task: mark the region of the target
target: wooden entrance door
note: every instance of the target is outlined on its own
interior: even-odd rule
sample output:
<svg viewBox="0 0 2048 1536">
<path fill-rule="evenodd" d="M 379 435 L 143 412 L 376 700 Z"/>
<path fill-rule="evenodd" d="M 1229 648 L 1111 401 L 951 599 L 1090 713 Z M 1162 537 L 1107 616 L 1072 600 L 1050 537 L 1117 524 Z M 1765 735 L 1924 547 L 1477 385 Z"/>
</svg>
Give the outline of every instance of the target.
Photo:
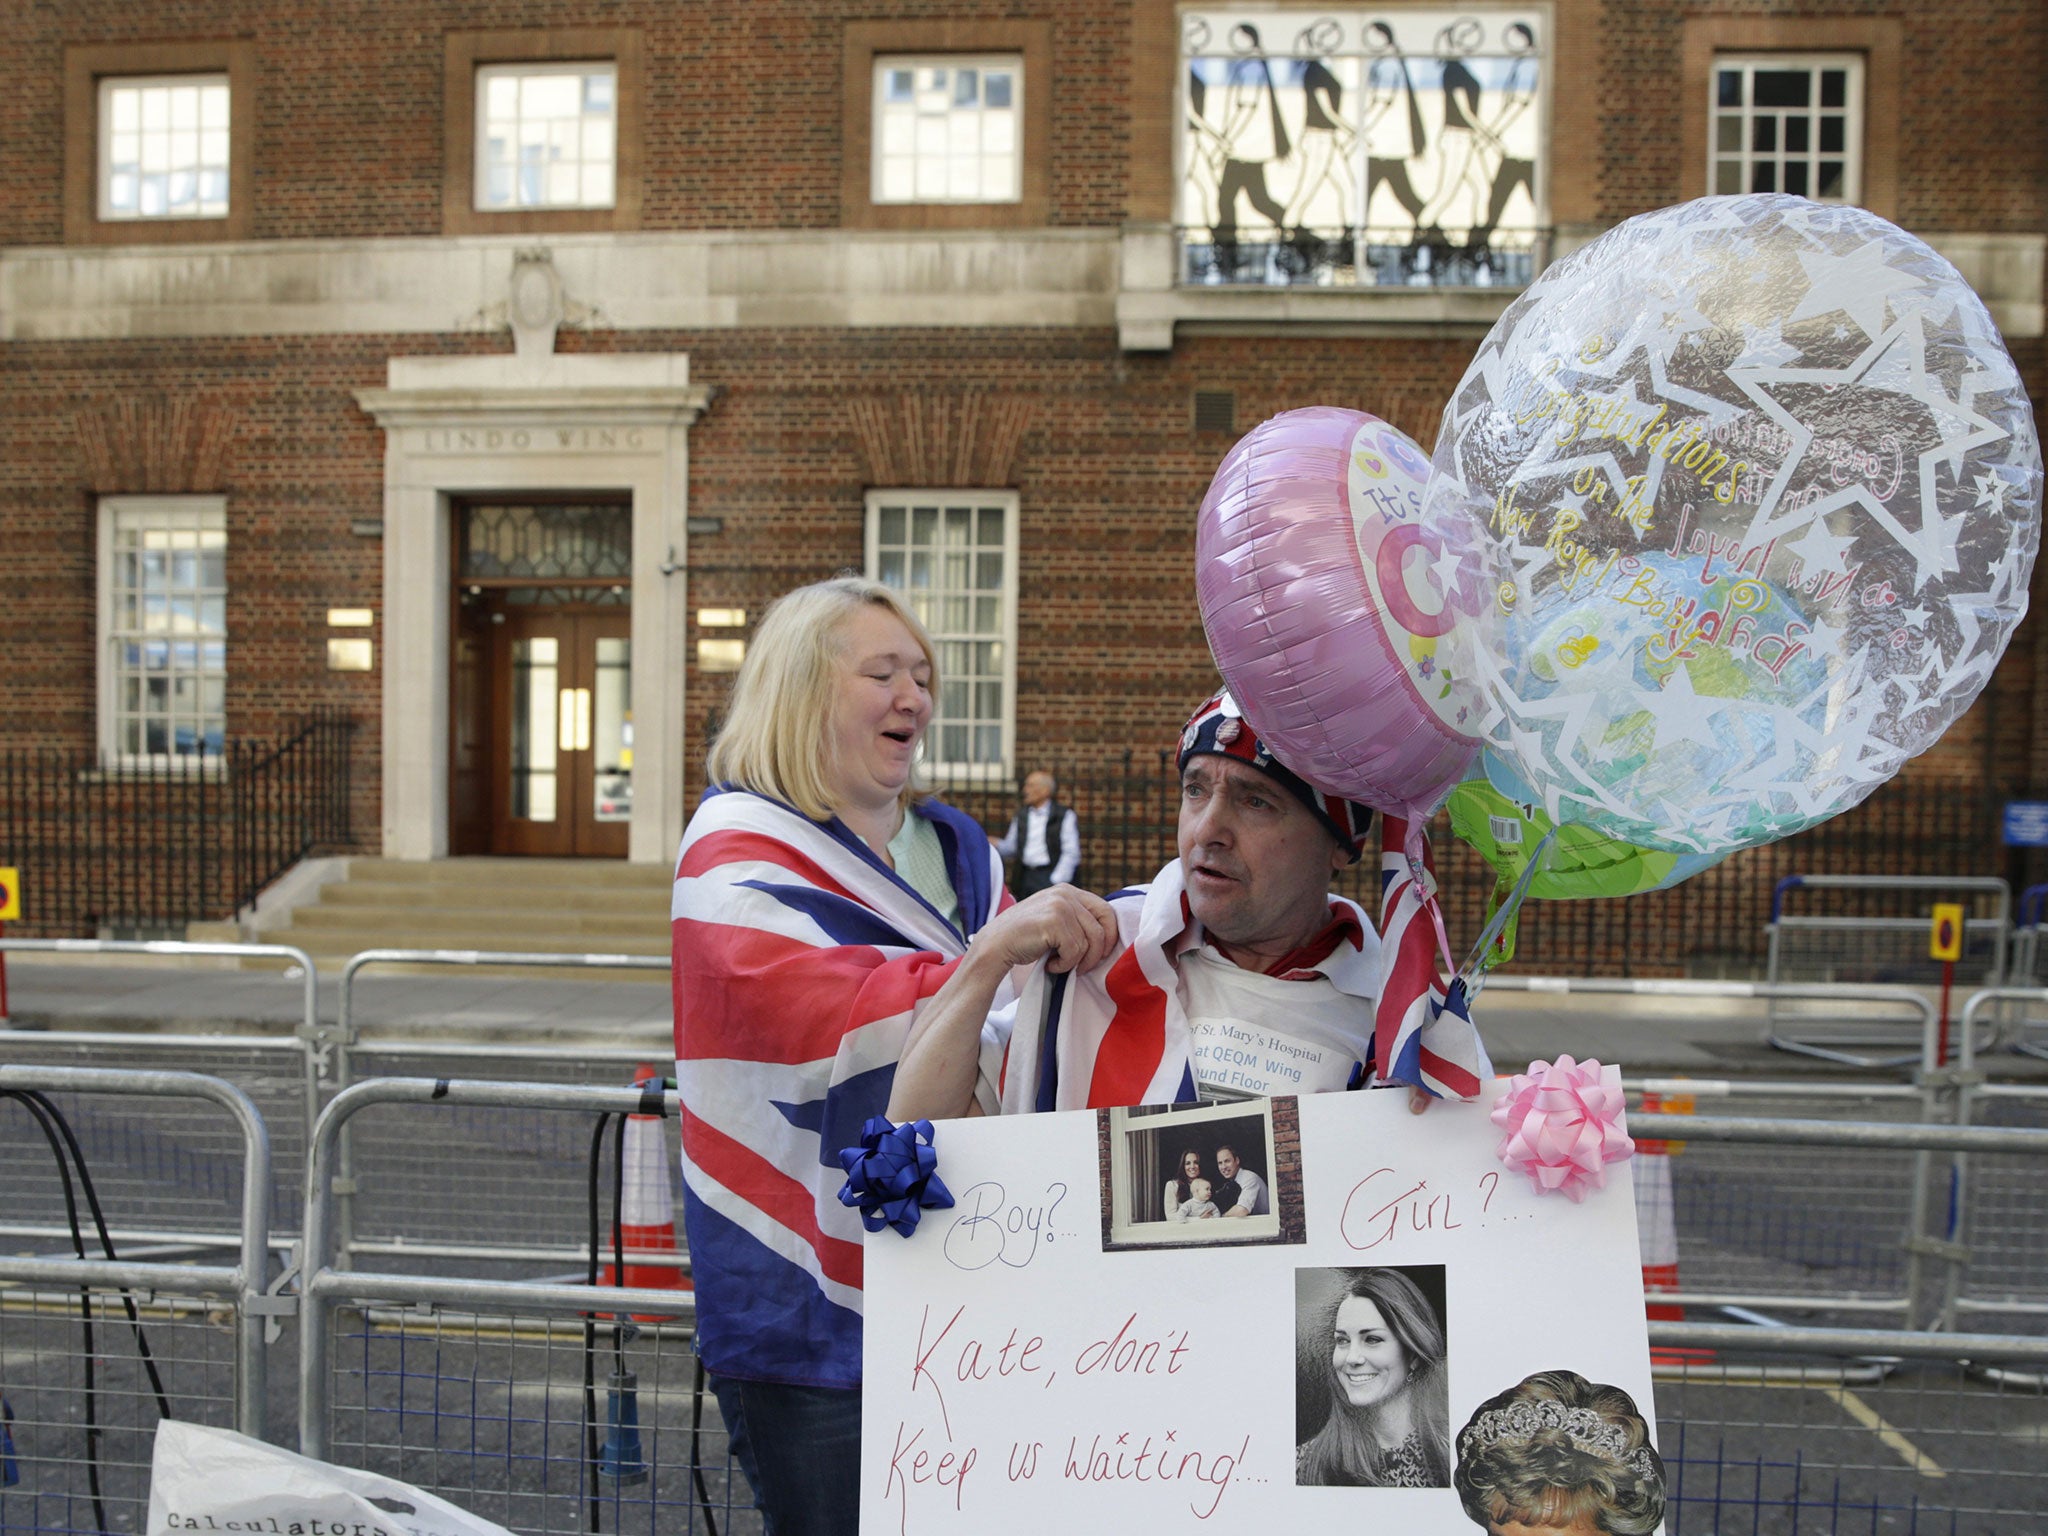
<svg viewBox="0 0 2048 1536">
<path fill-rule="evenodd" d="M 499 612 L 489 626 L 491 716 L 490 791 L 493 850 L 511 854 L 625 857 L 632 802 L 631 664 L 628 611 L 576 612 L 535 608 Z"/>
</svg>

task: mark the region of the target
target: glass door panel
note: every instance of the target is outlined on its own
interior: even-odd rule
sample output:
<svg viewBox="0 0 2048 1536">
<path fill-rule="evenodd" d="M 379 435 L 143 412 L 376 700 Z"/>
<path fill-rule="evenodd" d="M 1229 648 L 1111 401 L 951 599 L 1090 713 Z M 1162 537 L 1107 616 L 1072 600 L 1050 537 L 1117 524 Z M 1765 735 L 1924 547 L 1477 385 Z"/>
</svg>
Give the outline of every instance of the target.
<svg viewBox="0 0 2048 1536">
<path fill-rule="evenodd" d="M 561 640 L 554 635 L 539 635 L 511 641 L 511 706 L 509 766 L 509 814 L 513 820 L 549 823 L 556 821 L 560 707 Z"/>
<path fill-rule="evenodd" d="M 593 702 L 593 817 L 599 823 L 630 822 L 632 802 L 632 726 L 630 644 L 629 638 L 604 636 L 595 640 Z"/>
</svg>

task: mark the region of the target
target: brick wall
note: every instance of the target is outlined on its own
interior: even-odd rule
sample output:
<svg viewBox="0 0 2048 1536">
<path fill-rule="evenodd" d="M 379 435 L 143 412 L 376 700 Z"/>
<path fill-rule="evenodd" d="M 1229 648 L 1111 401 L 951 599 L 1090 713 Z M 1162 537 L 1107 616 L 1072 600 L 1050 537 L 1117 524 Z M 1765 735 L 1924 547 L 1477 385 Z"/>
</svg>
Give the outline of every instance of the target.
<svg viewBox="0 0 2048 1536">
<path fill-rule="evenodd" d="M 113 0 L 67 0 L 64 5 L 13 6 L 0 63 L 0 227 L 9 243 L 54 244 L 62 240 L 62 79 L 65 46 L 235 37 L 253 42 L 258 75 L 255 239 L 440 234 L 442 230 L 444 37 L 447 32 L 580 27 L 635 28 L 642 34 L 647 98 L 642 226 L 649 229 L 833 227 L 840 219 L 843 23 L 878 11 L 824 0 L 678 4 L 646 0 L 419 0 L 278 0 L 258 5 L 217 0 L 138 6 Z M 1050 223 L 1113 225 L 1123 217 L 1127 169 L 1122 130 L 1130 66 L 1128 7 L 1089 0 L 1059 0 L 1028 11 L 1051 20 L 1060 103 L 1052 146 Z M 1010 14 L 1006 5 L 913 0 L 883 8 L 900 19 Z"/>
<path fill-rule="evenodd" d="M 688 606 L 741 606 L 755 616 L 782 590 L 861 563 L 866 466 L 850 403 L 912 378 L 922 391 L 1022 401 L 1030 415 L 1009 467 L 1021 500 L 1018 734 L 1027 751 L 1089 761 L 1168 742 L 1213 678 L 1190 593 L 1194 512 L 1230 436 L 1192 431 L 1190 397 L 1195 388 L 1235 390 L 1242 424 L 1312 401 L 1370 407 L 1423 433 L 1466 359 L 1469 343 L 1200 341 L 1162 357 L 1125 358 L 1110 332 L 978 333 L 970 350 L 939 333 L 564 333 L 562 346 L 689 351 L 694 376 L 721 391 L 691 436 L 693 512 L 723 518 L 724 532 L 694 539 Z M 316 703 L 346 705 L 371 722 L 379 709 L 378 676 L 324 671 L 327 607 L 381 604 L 381 545 L 350 533 L 351 520 L 382 516 L 382 434 L 354 402 L 353 391 L 382 384 L 385 355 L 491 349 L 486 338 L 403 337 L 34 344 L 8 348 L 16 377 L 37 379 L 0 418 L 0 492 L 8 506 L 13 557 L 0 579 L 7 601 L 0 632 L 18 660 L 7 686 L 17 741 L 79 747 L 92 739 L 94 496 L 119 489 L 225 492 L 230 532 L 231 733 L 269 735 Z M 191 401 L 218 449 L 198 455 L 183 434 L 145 464 L 107 461 L 108 402 Z M 725 679 L 687 677 L 694 756 Z M 375 731 L 364 742 L 359 794 L 375 797 Z M 374 799 L 364 799 L 358 825 L 377 826 Z M 1399 368 L 1400 389 L 1379 383 Z"/>
<path fill-rule="evenodd" d="M 1213 677 L 1190 594 L 1194 510 L 1231 437 L 1191 430 L 1194 390 L 1232 391 L 1240 427 L 1292 406 L 1335 402 L 1377 411 L 1427 443 L 1476 335 L 1184 335 L 1169 355 L 1122 354 L 1111 330 L 794 331 L 563 332 L 561 349 L 685 351 L 718 398 L 691 434 L 691 512 L 723 519 L 723 532 L 693 539 L 687 605 L 762 608 L 779 591 L 860 563 L 863 495 L 877 475 L 865 406 L 886 422 L 925 403 L 1015 435 L 970 443 L 967 461 L 995 452 L 1022 505 L 1017 725 L 1020 757 L 1086 765 L 1166 744 Z M 148 7 L 78 0 L 17 9 L 0 67 L 0 239 L 46 245 L 63 239 L 63 61 L 65 45 L 236 37 L 254 45 L 257 240 L 438 235 L 443 225 L 443 35 L 453 28 L 632 27 L 643 33 L 646 96 L 642 225 L 648 229 L 833 227 L 841 216 L 844 18 L 873 12 L 828 2 L 661 6 L 632 0 L 308 4 L 180 0 Z M 504 350 L 498 337 L 441 335 L 0 343 L 0 512 L 9 542 L 0 591 L 10 741 L 76 748 L 92 739 L 94 497 L 119 490 L 223 491 L 231 540 L 231 733 L 270 736 L 314 705 L 343 705 L 362 719 L 353 822 L 366 839 L 377 829 L 379 675 L 324 671 L 325 608 L 381 604 L 381 547 L 349 524 L 382 515 L 383 438 L 352 392 L 382 384 L 388 356 Z M 1931 231 L 2038 232 L 2048 214 L 2048 143 L 2026 128 L 2043 116 L 2042 8 L 1976 0 L 1903 14 L 1897 191 L 1901 221 Z M 1559 10 L 1598 29 L 1569 41 L 1593 74 L 1555 87 L 1598 97 L 1594 208 L 1610 221 L 1677 198 L 1686 98 L 1675 82 L 1686 16 L 1803 16 L 1808 8 L 1756 3 L 1692 6 L 1614 2 Z M 1051 20 L 1058 88 L 1048 189 L 1050 223 L 1115 227 L 1131 213 L 1132 123 L 1152 109 L 1131 99 L 1134 35 L 1157 36 L 1163 0 L 1064 0 L 1029 12 Z M 1905 777 L 1909 785 L 2048 786 L 2048 625 L 2026 624 L 1983 701 Z M 686 675 L 693 779 L 725 679 Z M 1006 5 L 904 1 L 889 12 L 907 18 L 1012 15 Z M 2031 389 L 2048 382 L 2048 350 L 2032 339 L 2012 348 Z M 1897 12 L 1854 2 L 1827 13 L 1856 19 Z"/>
<path fill-rule="evenodd" d="M 1771 0 L 1712 0 L 1684 5 L 1608 0 L 1602 11 L 1598 90 L 1601 106 L 1598 208 L 1608 222 L 1680 200 L 1684 194 L 1680 151 L 1686 116 L 1704 101 L 1676 88 L 1676 70 L 1688 18 L 1745 18 L 1788 23 L 1775 48 L 1814 48 L 1811 20 L 1896 18 L 1902 26 L 1897 93 L 1867 103 L 1871 117 L 1895 120 L 1898 158 L 1896 206 L 1886 214 L 1913 231 L 2038 232 L 2048 217 L 2048 144 L 2019 125 L 2039 119 L 2044 103 L 2044 49 L 2048 49 L 2048 17 L 2034 0 L 1972 0 L 1968 3 L 1902 7 L 1879 0 L 1808 4 Z"/>
</svg>

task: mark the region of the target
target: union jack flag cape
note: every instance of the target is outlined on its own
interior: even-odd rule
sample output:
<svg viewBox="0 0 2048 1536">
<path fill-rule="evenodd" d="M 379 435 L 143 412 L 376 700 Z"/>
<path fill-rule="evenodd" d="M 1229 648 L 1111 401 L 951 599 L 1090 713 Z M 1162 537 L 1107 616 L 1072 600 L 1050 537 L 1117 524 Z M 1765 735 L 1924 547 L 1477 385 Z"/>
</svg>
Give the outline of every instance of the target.
<svg viewBox="0 0 2048 1536">
<path fill-rule="evenodd" d="M 1439 952 L 1447 954 L 1448 944 L 1437 899 L 1432 857 L 1426 836 L 1416 827 L 1411 850 L 1408 824 L 1399 817 L 1382 817 L 1382 955 L 1385 968 L 1378 995 L 1375 1053 L 1384 1080 L 1418 1086 L 1437 1096 L 1468 1100 L 1476 1098 L 1493 1076 L 1492 1065 L 1470 1016 L 1462 978 L 1445 987 L 1436 963 Z"/>
<path fill-rule="evenodd" d="M 885 1110 L 899 1056 L 915 1014 L 950 977 L 971 936 L 1009 900 L 985 833 L 969 816 L 933 800 L 913 806 L 939 833 L 961 909 L 961 930 L 946 920 L 837 819 L 818 824 L 777 800 L 714 786 L 690 822 L 681 847 L 672 902 L 674 1017 L 682 1128 L 685 1222 L 698 1302 L 697 1342 L 708 1370 L 738 1378 L 854 1388 L 861 1380 L 862 1229 L 859 1214 L 836 1198 L 845 1176 L 835 1154 L 858 1141 L 864 1120 Z M 986 1077 L 996 1074 L 1001 1040 L 985 1033 Z"/>
<path fill-rule="evenodd" d="M 1205 941 L 1202 926 L 1187 910 L 1181 864 L 1176 859 L 1148 886 L 1125 890 L 1107 898 L 1118 917 L 1122 949 L 1103 966 L 1077 976 L 1050 974 L 1042 964 L 1027 969 L 1021 982 L 999 1092 L 1004 1113 L 1192 1102 L 1196 1097 L 1190 1026 L 1178 994 L 1175 958 Z M 1373 1001 L 1380 983 L 1380 951 L 1370 918 L 1352 902 L 1333 896 L 1332 905 L 1347 908 L 1357 920 L 1359 940 L 1343 942 L 1313 970 L 1327 977 L 1339 992 L 1360 998 L 1361 1074 L 1369 1064 Z"/>
</svg>

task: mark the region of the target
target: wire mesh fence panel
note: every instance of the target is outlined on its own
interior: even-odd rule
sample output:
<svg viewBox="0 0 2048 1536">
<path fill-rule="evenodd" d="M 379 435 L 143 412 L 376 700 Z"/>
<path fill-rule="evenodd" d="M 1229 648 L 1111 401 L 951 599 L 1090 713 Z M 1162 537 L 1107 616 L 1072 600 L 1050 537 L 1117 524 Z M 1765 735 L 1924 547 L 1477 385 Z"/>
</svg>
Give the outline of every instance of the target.
<svg viewBox="0 0 2048 1536">
<path fill-rule="evenodd" d="M 1688 1292 L 1811 1299 L 1817 1308 L 1832 1302 L 1903 1301 L 1907 1280 L 1906 1236 L 1910 1226 L 1916 1163 L 1911 1152 L 1680 1141 L 1649 1146 L 1668 1148 L 1662 1177 L 1635 1179 L 1640 1219 L 1645 1228 L 1665 1214 L 1677 1233 L 1680 1290 Z M 1906 1123 L 1918 1119 L 1921 1106 L 1911 1098 L 1833 1101 L 1819 1111 L 1812 1100 L 1744 1101 L 1739 1113 L 1767 1118 L 1839 1118 Z M 1648 1208 L 1668 1199 L 1668 1213 Z"/>
<path fill-rule="evenodd" d="M 1823 927 L 1790 921 L 1780 923 L 1778 981 L 1857 985 L 1903 985 L 1931 988 L 1941 985 L 1943 963 L 1927 956 L 1931 918 L 1923 912 L 1877 922 L 1846 918 Z M 1998 984 L 2000 949 L 1995 934 L 1975 927 L 1965 935 L 1961 958 L 1955 962 L 1954 985 L 1958 990 Z M 1795 1011 L 1797 1005 L 1788 1001 L 1786 1011 Z"/>
<path fill-rule="evenodd" d="M 350 1130 L 354 1242 L 379 1254 L 378 1268 L 448 1272 L 446 1263 L 430 1264 L 435 1258 L 488 1258 L 491 1250 L 527 1255 L 509 1260 L 512 1273 L 530 1278 L 540 1265 L 561 1274 L 572 1260 L 579 1269 L 588 1243 L 591 1121 L 581 1116 L 520 1114 L 454 1105 L 425 1115 L 379 1105 L 361 1112 Z M 590 1057 L 567 1049 L 544 1056 L 436 1056 L 372 1049 L 351 1054 L 356 1077 L 407 1076 L 622 1086 L 633 1080 L 634 1060 Z M 680 1167 L 679 1126 L 673 1119 L 661 1121 L 667 1169 Z M 672 1065 L 657 1056 L 649 1063 L 665 1076 Z M 421 1251 L 411 1258 L 401 1250 L 408 1245 Z M 421 1178 L 422 1168 L 437 1170 L 432 1178 Z"/>
<path fill-rule="evenodd" d="M 1770 980 L 1795 983 L 1907 985 L 1931 990 L 1944 982 L 1944 963 L 1929 955 L 1934 903 L 1951 903 L 1964 907 L 1961 957 L 1954 963 L 1953 984 L 1964 989 L 2001 983 L 2009 960 L 2009 893 L 2002 887 L 1960 888 L 1931 875 L 1913 886 L 1861 885 L 1785 885 L 1774 914 Z M 1773 1015 L 1790 1019 L 1829 1016 L 1833 1008 L 1823 1000 L 1787 1000 L 1774 1004 Z"/>
<path fill-rule="evenodd" d="M 6 1401 L 15 1483 L 0 1488 L 0 1532 L 139 1532 L 144 1528 L 154 1430 L 161 1415 L 222 1428 L 234 1428 L 235 1326 L 227 1300 L 134 1293 L 138 1318 L 131 1323 L 119 1291 L 53 1292 L 0 1285 L 0 1397 Z"/>
<path fill-rule="evenodd" d="M 78 1136 L 110 1227 L 116 1232 L 191 1233 L 233 1241 L 239 1232 L 244 1148 L 238 1128 L 216 1106 L 199 1099 L 164 1097 L 142 1107 L 133 1100 L 97 1095 L 53 1094 Z M 301 1220 L 306 1130 L 304 1060 L 296 1042 L 238 1043 L 232 1038 L 110 1041 L 0 1032 L 0 1064 L 194 1071 L 231 1081 L 253 1099 L 268 1129 L 272 1154 L 271 1202 L 273 1232 L 295 1233 Z M 23 1236 L 22 1227 L 65 1229 L 63 1190 L 43 1137 L 27 1114 L 0 1104 L 0 1165 L 14 1169 L 0 1213 L 0 1239 Z"/>
<path fill-rule="evenodd" d="M 2039 1385 L 1983 1380 L 1953 1362 L 1909 1362 L 1884 1366 L 1817 1360 L 1805 1380 L 1789 1379 L 1781 1356 L 1748 1362 L 1731 1358 L 1659 1374 L 1656 1390 L 1660 1445 L 1667 1471 L 1666 1536 L 2008 1536 L 2040 1530 L 2048 1495 L 2048 1396 Z"/>
<path fill-rule="evenodd" d="M 1960 1301 L 1969 1314 L 1959 1323 L 1960 1327 L 2031 1334 L 2048 1333 L 2048 1201 L 2044 1201 L 2041 1160 L 1981 1154 L 1968 1155 L 1959 1168 L 1942 1170 L 1952 1202 L 1954 1235 L 1968 1255 L 1961 1273 Z M 2040 1127 L 2048 1118 L 2048 1101 L 1993 1100 L 1979 1107 L 1979 1123 Z"/>
<path fill-rule="evenodd" d="M 1902 1152 L 1829 1153 L 1808 1148 L 1795 1166 L 1769 1148 L 1691 1145 L 1672 1161 L 1672 1192 L 1684 1289 L 1859 1299 L 1901 1295 L 1905 1285 L 1904 1237 L 1909 1225 L 1914 1159 Z"/>
<path fill-rule="evenodd" d="M 333 1316 L 328 1458 L 398 1478 L 521 1533 L 658 1532 L 663 1536 L 759 1536 L 763 1529 L 744 1476 L 734 1463 L 715 1399 L 697 1371 L 687 1328 L 671 1325 L 625 1328 L 616 1346 L 609 1318 L 586 1333 L 580 1320 L 561 1316 L 461 1314 L 368 1308 L 339 1308 Z"/>
<path fill-rule="evenodd" d="M 587 1242 L 589 1129 L 585 1125 L 521 1122 L 483 1109 L 451 1108 L 444 1116 L 411 1120 L 400 1138 L 397 1117 L 369 1111 L 360 1116 L 352 1138 L 357 1209 L 353 1240 L 391 1258 L 398 1269 L 409 1269 L 403 1246 L 415 1246 L 424 1262 L 438 1249 L 462 1249 L 481 1259 L 491 1247 L 530 1253 L 536 1262 L 558 1252 L 563 1259 L 580 1256 Z M 673 1121 L 663 1124 L 667 1167 L 680 1166 L 678 1131 Z M 414 1182 L 422 1161 L 460 1175 L 425 1183 Z"/>
</svg>

